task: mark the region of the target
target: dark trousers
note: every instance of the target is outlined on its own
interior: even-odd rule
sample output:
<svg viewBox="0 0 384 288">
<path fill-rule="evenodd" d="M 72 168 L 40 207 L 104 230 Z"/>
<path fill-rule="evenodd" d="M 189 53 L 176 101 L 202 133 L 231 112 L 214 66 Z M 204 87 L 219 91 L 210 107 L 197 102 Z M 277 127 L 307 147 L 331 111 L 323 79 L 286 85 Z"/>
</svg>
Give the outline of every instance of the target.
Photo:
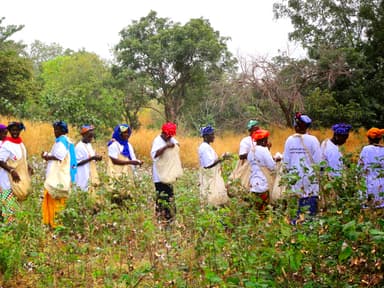
<svg viewBox="0 0 384 288">
<path fill-rule="evenodd" d="M 318 197 L 316 196 L 312 196 L 308 197 L 303 197 L 299 199 L 299 207 L 297 213 L 298 216 L 301 212 L 302 214 L 301 208 L 306 207 L 304 206 L 309 206 L 309 215 L 311 216 L 315 216 L 317 213 L 318 201 Z"/>
<path fill-rule="evenodd" d="M 173 219 L 176 213 L 176 208 L 174 199 L 173 186 L 170 184 L 163 183 L 161 182 L 157 182 L 156 184 L 155 182 L 156 196 L 156 212 L 159 218 L 169 221 Z"/>
</svg>

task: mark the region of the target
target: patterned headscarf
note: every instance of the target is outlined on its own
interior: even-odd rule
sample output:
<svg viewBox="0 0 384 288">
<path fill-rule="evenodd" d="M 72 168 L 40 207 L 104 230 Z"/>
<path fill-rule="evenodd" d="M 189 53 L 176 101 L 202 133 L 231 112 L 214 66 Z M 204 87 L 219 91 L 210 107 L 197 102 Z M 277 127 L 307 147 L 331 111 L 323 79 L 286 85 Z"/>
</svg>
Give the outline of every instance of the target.
<svg viewBox="0 0 384 288">
<path fill-rule="evenodd" d="M 247 128 L 249 132 L 253 127 L 260 125 L 259 124 L 259 122 L 257 120 L 251 119 L 253 120 L 249 120 L 247 124 Z"/>
<path fill-rule="evenodd" d="M 177 125 L 175 123 L 171 122 L 166 122 L 168 123 L 163 124 L 162 129 L 162 131 L 166 136 L 171 137 L 175 136 L 176 134 Z"/>
<path fill-rule="evenodd" d="M 349 133 L 352 128 L 352 126 L 348 124 L 343 123 L 339 123 L 332 126 L 332 131 L 333 129 L 334 134 L 339 135 L 348 135 Z"/>
<path fill-rule="evenodd" d="M 373 127 L 375 128 L 372 128 L 368 130 L 366 135 L 368 135 L 366 136 L 372 139 L 379 139 L 383 137 L 384 133 L 384 129 L 380 129 Z"/>
<path fill-rule="evenodd" d="M 61 129 L 64 133 L 68 133 L 69 132 L 67 123 L 61 120 L 60 121 L 56 121 L 53 123 L 53 127 L 60 127 Z"/>
<path fill-rule="evenodd" d="M 211 125 L 207 125 L 207 126 L 200 128 L 200 134 L 202 137 L 206 135 L 209 135 L 214 133 L 214 129 Z"/>
<path fill-rule="evenodd" d="M 305 126 L 308 127 L 311 125 L 312 121 L 312 119 L 308 116 L 299 112 L 296 112 L 295 114 L 294 121 L 294 125 L 295 127 L 300 125 L 301 124 L 307 125 Z"/>
<path fill-rule="evenodd" d="M 109 146 L 115 141 L 116 141 L 121 145 L 124 147 L 121 153 L 123 155 L 131 160 L 132 160 L 129 149 L 128 140 L 126 140 L 122 139 L 121 134 L 122 133 L 126 131 L 128 131 L 128 135 L 130 136 L 132 132 L 131 128 L 126 124 L 118 124 L 114 129 L 114 131 L 112 135 L 112 141 L 111 139 L 108 143 L 108 147 Z"/>
<path fill-rule="evenodd" d="M 80 130 L 80 134 L 83 135 L 87 133 L 89 131 L 91 131 L 95 129 L 93 125 L 83 125 Z"/>
<path fill-rule="evenodd" d="M 252 132 L 251 136 L 254 141 L 260 140 L 266 138 L 270 135 L 269 131 L 261 129 L 259 129 L 257 130 Z"/>
<path fill-rule="evenodd" d="M 17 126 L 19 129 L 20 130 L 24 130 L 26 129 L 23 123 L 24 122 L 10 122 L 8 125 L 7 129 L 9 130 L 9 128 L 13 126 Z"/>
</svg>

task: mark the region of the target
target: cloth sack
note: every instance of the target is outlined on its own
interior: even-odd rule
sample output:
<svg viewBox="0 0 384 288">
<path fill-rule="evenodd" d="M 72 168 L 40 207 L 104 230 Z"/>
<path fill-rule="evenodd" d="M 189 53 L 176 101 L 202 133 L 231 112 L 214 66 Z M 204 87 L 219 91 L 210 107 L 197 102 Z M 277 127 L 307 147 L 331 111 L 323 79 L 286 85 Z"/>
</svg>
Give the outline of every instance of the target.
<svg viewBox="0 0 384 288">
<path fill-rule="evenodd" d="M 117 165 L 113 164 L 112 160 L 108 156 L 107 174 L 110 180 L 109 185 L 110 190 L 112 191 L 115 197 L 120 197 L 125 198 L 130 196 L 130 188 L 135 186 L 133 169 L 131 165 Z M 127 180 L 129 183 L 128 188 L 126 185 L 123 190 L 118 184 L 118 179 L 123 180 Z M 118 160 L 129 161 L 130 159 L 119 153 Z"/>
<path fill-rule="evenodd" d="M 32 190 L 31 182 L 31 178 L 28 171 L 28 167 L 25 150 L 25 147 L 21 147 L 22 153 L 22 157 L 18 160 L 9 159 L 6 164 L 11 167 L 17 172 L 20 178 L 20 182 L 14 182 L 11 175 L 9 173 L 8 175 L 11 185 L 12 192 L 20 202 L 21 201 L 25 200 Z"/>
<path fill-rule="evenodd" d="M 280 185 L 281 179 L 281 177 L 283 173 L 283 165 L 281 162 L 277 162 L 279 163 L 276 163 L 276 170 L 273 183 L 272 188 L 270 191 L 270 201 L 275 201 L 283 197 L 283 195 L 286 189 L 286 187 L 282 185 Z"/>
<path fill-rule="evenodd" d="M 180 146 L 176 145 L 172 148 L 167 148 L 159 158 L 155 162 L 156 167 L 159 178 L 162 183 L 170 184 L 177 181 L 175 180 L 183 175 L 183 171 L 179 154 L 179 147 Z"/>
<path fill-rule="evenodd" d="M 52 160 L 49 171 L 47 174 L 46 179 L 44 183 L 45 188 L 53 199 L 67 198 L 69 195 L 71 187 L 70 162 L 70 156 L 68 152 L 66 156 L 62 161 Z"/>
<path fill-rule="evenodd" d="M 229 201 L 229 197 L 228 197 L 224 181 L 221 174 L 221 167 L 218 163 L 217 165 L 209 169 L 200 168 L 200 195 L 204 203 L 215 206 L 219 206 L 225 204 Z"/>
<path fill-rule="evenodd" d="M 230 175 L 228 179 L 233 180 L 239 179 L 240 181 L 241 186 L 248 190 L 249 190 L 250 186 L 250 184 L 251 166 L 247 160 L 238 160 L 234 169 Z"/>
</svg>

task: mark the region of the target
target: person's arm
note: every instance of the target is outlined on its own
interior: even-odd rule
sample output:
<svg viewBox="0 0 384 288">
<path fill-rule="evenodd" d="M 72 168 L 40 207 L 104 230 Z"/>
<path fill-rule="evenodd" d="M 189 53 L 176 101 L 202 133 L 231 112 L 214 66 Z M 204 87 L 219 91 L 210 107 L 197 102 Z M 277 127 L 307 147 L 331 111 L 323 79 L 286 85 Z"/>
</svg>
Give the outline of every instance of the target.
<svg viewBox="0 0 384 288">
<path fill-rule="evenodd" d="M 142 165 L 143 162 L 139 160 L 125 160 L 114 158 L 110 156 L 109 156 L 111 160 L 114 165 Z"/>
<path fill-rule="evenodd" d="M 99 161 L 102 160 L 102 156 L 100 155 L 95 155 L 93 156 L 92 156 L 77 163 L 77 165 L 78 167 L 84 165 L 89 162 L 95 160 L 95 161 Z"/>
<path fill-rule="evenodd" d="M 20 181 L 20 177 L 16 171 L 15 169 L 10 166 L 4 161 L 0 161 L 0 167 L 2 168 L 10 174 L 13 180 L 13 181 L 18 182 Z"/>
<path fill-rule="evenodd" d="M 161 148 L 156 151 L 154 159 L 155 158 L 156 158 L 160 156 L 164 153 L 166 149 L 171 148 L 173 148 L 175 145 L 175 143 L 169 142 L 167 142 L 167 144 Z"/>
</svg>

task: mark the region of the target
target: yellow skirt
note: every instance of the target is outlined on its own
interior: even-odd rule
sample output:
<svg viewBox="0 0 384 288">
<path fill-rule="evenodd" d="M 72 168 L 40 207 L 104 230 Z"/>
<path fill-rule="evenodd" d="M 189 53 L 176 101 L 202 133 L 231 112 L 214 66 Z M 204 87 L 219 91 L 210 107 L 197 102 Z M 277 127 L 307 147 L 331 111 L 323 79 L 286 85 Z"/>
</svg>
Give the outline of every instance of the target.
<svg viewBox="0 0 384 288">
<path fill-rule="evenodd" d="M 44 189 L 44 196 L 42 204 L 43 224 L 47 224 L 51 226 L 52 228 L 56 228 L 58 224 L 55 222 L 55 218 L 56 214 L 65 208 L 65 206 L 67 198 L 53 199 L 46 189 L 45 191 Z"/>
</svg>

